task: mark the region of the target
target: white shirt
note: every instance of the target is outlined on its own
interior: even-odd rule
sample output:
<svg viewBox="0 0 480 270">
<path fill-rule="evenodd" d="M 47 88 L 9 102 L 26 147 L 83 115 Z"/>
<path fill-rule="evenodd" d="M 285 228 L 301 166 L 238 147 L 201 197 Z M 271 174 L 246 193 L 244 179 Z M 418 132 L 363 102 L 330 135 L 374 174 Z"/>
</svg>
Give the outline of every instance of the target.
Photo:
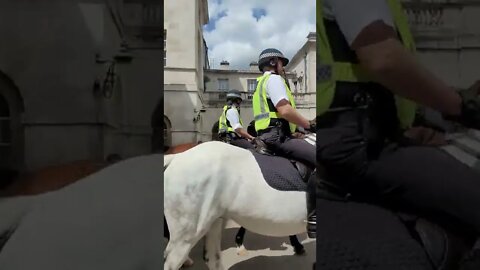
<svg viewBox="0 0 480 270">
<path fill-rule="evenodd" d="M 240 116 L 238 111 L 235 105 L 232 105 L 232 107 L 226 111 L 226 117 L 233 129 L 235 130 L 239 128 L 243 128 L 241 124 L 240 123 Z"/>
<path fill-rule="evenodd" d="M 388 5 L 387 0 L 323 0 L 323 9 L 326 19 L 331 20 L 335 20 L 346 39 L 350 46 L 363 29 L 363 28 L 376 21 L 381 20 L 386 24 L 395 28 L 394 21 Z"/>
<path fill-rule="evenodd" d="M 271 100 L 275 107 L 280 101 L 284 99 L 288 101 L 289 101 L 287 93 L 287 90 L 285 86 L 283 78 L 280 75 L 274 74 L 271 73 L 273 72 L 267 71 L 263 74 L 271 74 L 267 82 L 266 83 L 266 89 L 267 97 L 271 99 Z"/>
</svg>

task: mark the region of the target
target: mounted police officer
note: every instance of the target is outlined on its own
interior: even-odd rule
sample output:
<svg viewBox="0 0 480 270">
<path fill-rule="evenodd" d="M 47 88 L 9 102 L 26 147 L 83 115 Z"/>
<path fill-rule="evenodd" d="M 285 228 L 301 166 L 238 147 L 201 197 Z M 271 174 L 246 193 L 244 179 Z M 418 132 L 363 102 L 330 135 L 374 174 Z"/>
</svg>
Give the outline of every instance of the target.
<svg viewBox="0 0 480 270">
<path fill-rule="evenodd" d="M 380 202 L 398 209 L 419 211 L 425 214 L 451 218 L 469 226 L 480 235 L 480 175 L 437 148 L 407 144 L 403 133 L 412 126 L 416 112 L 416 104 L 430 107 L 442 113 L 445 117 L 459 122 L 470 128 L 480 128 L 480 102 L 477 89 L 457 92 L 428 70 L 414 58 L 415 44 L 399 0 L 319 0 L 317 4 L 317 136 L 318 162 L 325 167 L 329 182 L 341 188 L 354 197 Z M 480 253 L 478 248 L 467 261 L 478 263 L 470 269 L 479 269 Z"/>
<path fill-rule="evenodd" d="M 227 105 L 224 106 L 222 113 L 219 119 L 219 136 L 222 141 L 229 143 L 233 145 L 247 149 L 255 148 L 251 142 L 254 138 L 243 127 L 243 122 L 240 116 L 240 107 L 242 100 L 240 91 L 234 89 L 229 91 L 226 98 L 227 100 Z"/>
<path fill-rule="evenodd" d="M 288 64 L 289 60 L 278 50 L 273 48 L 269 48 L 262 51 L 259 57 L 259 68 L 263 75 L 257 79 L 257 87 L 253 96 L 253 111 L 255 123 L 255 129 L 258 135 L 257 138 L 266 145 L 268 149 L 278 155 L 287 157 L 304 163 L 311 168 L 315 168 L 316 159 L 315 147 L 304 140 L 295 138 L 291 135 L 297 131 L 297 125 L 307 130 L 313 130 L 314 126 L 314 122 L 308 120 L 296 111 L 295 101 L 285 78 L 281 76 L 285 74 L 284 67 Z M 313 181 L 309 181 L 307 205 L 308 211 L 309 236 L 313 238 L 316 217 L 314 205 L 315 195 L 315 186 L 311 187 Z"/>
</svg>

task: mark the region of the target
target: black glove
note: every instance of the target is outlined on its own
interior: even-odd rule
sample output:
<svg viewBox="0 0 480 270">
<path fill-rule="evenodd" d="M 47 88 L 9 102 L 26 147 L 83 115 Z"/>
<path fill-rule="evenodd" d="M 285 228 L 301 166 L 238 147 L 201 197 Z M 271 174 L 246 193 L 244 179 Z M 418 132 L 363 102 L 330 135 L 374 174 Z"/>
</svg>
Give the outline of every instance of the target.
<svg viewBox="0 0 480 270">
<path fill-rule="evenodd" d="M 480 129 L 480 103 L 479 90 L 475 87 L 463 90 L 460 90 L 459 93 L 462 99 L 461 112 L 460 116 L 452 116 L 446 115 L 445 119 L 457 122 L 468 128 L 476 129 Z"/>
<path fill-rule="evenodd" d="M 271 155 L 272 154 L 269 150 L 268 147 L 263 140 L 258 137 L 255 137 L 252 142 L 252 143 L 254 146 L 256 151 L 259 153 L 267 155 Z"/>
<path fill-rule="evenodd" d="M 316 120 L 314 119 L 315 120 L 311 120 L 309 121 L 310 127 L 307 129 L 304 130 L 314 133 L 316 133 Z"/>
</svg>

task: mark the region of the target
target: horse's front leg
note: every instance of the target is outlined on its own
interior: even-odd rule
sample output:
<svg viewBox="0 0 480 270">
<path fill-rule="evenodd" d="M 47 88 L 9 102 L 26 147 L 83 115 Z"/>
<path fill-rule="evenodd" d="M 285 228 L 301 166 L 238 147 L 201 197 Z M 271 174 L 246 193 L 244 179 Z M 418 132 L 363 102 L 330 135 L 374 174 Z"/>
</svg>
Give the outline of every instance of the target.
<svg viewBox="0 0 480 270">
<path fill-rule="evenodd" d="M 241 227 L 238 231 L 236 235 L 235 240 L 237 248 L 237 255 L 244 256 L 246 256 L 248 252 L 243 244 L 246 231 L 244 227 Z"/>
<path fill-rule="evenodd" d="M 297 255 L 301 255 L 305 254 L 305 250 L 303 245 L 301 244 L 296 235 L 290 235 L 289 237 L 291 245 L 294 247 L 295 254 Z"/>
</svg>

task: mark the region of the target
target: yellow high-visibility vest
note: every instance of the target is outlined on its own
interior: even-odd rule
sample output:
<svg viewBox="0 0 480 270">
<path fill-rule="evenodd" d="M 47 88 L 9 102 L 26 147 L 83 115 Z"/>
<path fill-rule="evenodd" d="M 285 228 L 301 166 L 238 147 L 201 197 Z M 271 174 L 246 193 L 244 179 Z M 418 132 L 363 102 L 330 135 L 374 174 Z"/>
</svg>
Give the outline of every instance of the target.
<svg viewBox="0 0 480 270">
<path fill-rule="evenodd" d="M 218 133 L 223 133 L 227 132 L 228 133 L 235 132 L 231 125 L 230 124 L 227 120 L 226 114 L 229 109 L 233 107 L 232 106 L 226 105 L 223 107 L 223 111 L 219 119 L 219 129 Z M 239 120 L 241 125 L 243 126 L 243 122 L 239 113 Z"/>
<path fill-rule="evenodd" d="M 323 19 L 324 18 L 322 0 L 317 0 L 317 91 L 316 95 L 317 115 L 322 115 L 329 109 L 334 97 L 336 82 L 372 82 L 359 65 L 347 62 L 340 62 L 334 61 L 332 53 L 331 46 L 335 46 L 335 44 L 330 44 L 325 27 Z M 401 3 L 397 0 L 386 0 L 393 16 L 395 25 L 405 47 L 412 52 L 415 52 L 415 47 L 414 40 L 410 31 L 406 15 L 403 10 Z M 409 128 L 415 119 L 416 103 L 396 95 L 395 99 L 398 119 L 402 128 Z"/>
<path fill-rule="evenodd" d="M 270 120 L 276 118 L 281 119 L 282 117 L 275 111 L 271 111 L 269 107 L 266 89 L 266 85 L 271 75 L 270 73 L 266 73 L 262 76 L 257 78 L 257 86 L 253 96 L 252 104 L 253 108 L 253 112 L 255 123 L 255 128 L 257 132 L 264 129 L 268 128 L 270 124 Z M 296 109 L 294 98 L 288 86 L 284 80 L 285 87 L 287 91 L 287 96 L 292 107 Z M 296 129 L 296 125 L 291 123 L 289 125 L 291 133 L 294 133 Z"/>
</svg>

